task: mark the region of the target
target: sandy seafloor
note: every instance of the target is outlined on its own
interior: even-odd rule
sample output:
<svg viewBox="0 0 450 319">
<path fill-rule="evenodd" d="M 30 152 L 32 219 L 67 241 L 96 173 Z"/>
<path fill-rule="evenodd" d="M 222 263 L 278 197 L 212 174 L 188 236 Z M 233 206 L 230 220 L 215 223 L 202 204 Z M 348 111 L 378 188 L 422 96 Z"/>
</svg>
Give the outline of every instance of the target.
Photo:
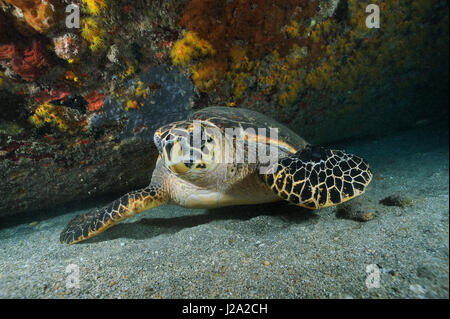
<svg viewBox="0 0 450 319">
<path fill-rule="evenodd" d="M 92 204 L 81 203 L 49 211 L 38 212 L 0 220 L 0 297 L 5 298 L 449 298 L 449 159 L 448 128 L 433 125 L 374 140 L 359 140 L 334 146 L 366 158 L 374 173 L 374 179 L 366 193 L 352 202 L 367 213 L 377 213 L 373 220 L 362 222 L 336 217 L 336 207 L 313 212 L 285 204 L 232 207 L 215 210 L 192 210 L 166 205 L 141 214 L 115 226 L 99 236 L 85 242 L 71 246 L 60 244 L 59 234 L 69 220 L 93 206 L 104 205 L 105 201 Z M 379 288 L 366 288 L 366 267 L 375 263 L 380 270 Z M 408 204 L 404 207 L 384 206 L 378 202 L 389 195 L 399 195 Z M 67 265 L 77 265 L 79 273 L 79 287 L 67 287 L 67 277 L 76 272 L 66 273 Z"/>
</svg>

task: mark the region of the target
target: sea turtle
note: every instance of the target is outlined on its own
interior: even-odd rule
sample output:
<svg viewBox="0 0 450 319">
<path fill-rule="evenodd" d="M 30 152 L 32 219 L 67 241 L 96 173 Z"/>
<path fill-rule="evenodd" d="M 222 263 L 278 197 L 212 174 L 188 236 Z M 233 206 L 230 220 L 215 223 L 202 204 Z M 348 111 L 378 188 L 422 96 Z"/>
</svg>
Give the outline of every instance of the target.
<svg viewBox="0 0 450 319">
<path fill-rule="evenodd" d="M 331 150 L 311 145 L 291 130 L 272 119 L 257 112 L 241 108 L 219 107 L 208 107 L 195 112 L 187 120 L 171 123 L 160 128 L 154 133 L 154 142 L 160 154 L 155 165 L 150 185 L 143 189 L 131 192 L 106 206 L 76 217 L 65 227 L 60 236 L 61 242 L 70 244 L 82 241 L 97 235 L 123 219 L 166 203 L 191 208 L 209 208 L 236 205 L 265 203 L 283 200 L 310 209 L 316 209 L 339 204 L 362 194 L 372 178 L 372 174 L 366 161 L 359 157 L 337 150 Z M 276 156 L 263 156 L 273 152 Z M 279 136 L 269 135 L 275 131 Z"/>
</svg>

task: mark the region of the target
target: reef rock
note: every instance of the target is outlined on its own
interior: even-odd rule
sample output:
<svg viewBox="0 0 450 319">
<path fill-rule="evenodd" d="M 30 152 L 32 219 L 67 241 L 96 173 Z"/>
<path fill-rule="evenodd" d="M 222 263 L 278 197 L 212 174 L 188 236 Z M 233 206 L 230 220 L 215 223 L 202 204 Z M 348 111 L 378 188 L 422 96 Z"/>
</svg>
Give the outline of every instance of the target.
<svg viewBox="0 0 450 319">
<path fill-rule="evenodd" d="M 38 0 L 5 0 L 3 1 L 12 5 L 21 11 L 21 15 L 29 26 L 35 30 L 40 33 L 46 33 L 56 25 L 58 15 L 61 15 L 61 7 L 59 2 L 55 0 L 44 0 L 46 1 Z"/>
<path fill-rule="evenodd" d="M 159 125 L 185 118 L 191 111 L 214 105 L 249 108 L 265 114 L 287 125 L 312 144 L 331 144 L 344 139 L 386 134 L 448 117 L 448 0 L 380 1 L 379 6 L 382 17 L 380 29 L 366 27 L 366 3 L 353 0 L 254 0 L 98 1 L 74 1 L 81 9 L 80 28 L 67 29 L 61 18 L 66 14 L 62 2 L 57 0 L 2 0 L 0 7 L 0 110 L 4 118 L 0 120 L 0 163 L 0 192 L 5 195 L 0 205 L 0 215 L 20 212 L 114 192 L 125 192 L 148 183 L 150 171 L 157 153 L 153 147 L 152 134 Z"/>
<path fill-rule="evenodd" d="M 13 43 L 9 44 L 0 45 L 0 61 L 5 61 L 17 75 L 24 81 L 34 81 L 38 79 L 52 64 L 47 53 L 43 40 L 39 39 L 33 39 L 24 47 L 23 43 L 19 45 Z"/>
</svg>

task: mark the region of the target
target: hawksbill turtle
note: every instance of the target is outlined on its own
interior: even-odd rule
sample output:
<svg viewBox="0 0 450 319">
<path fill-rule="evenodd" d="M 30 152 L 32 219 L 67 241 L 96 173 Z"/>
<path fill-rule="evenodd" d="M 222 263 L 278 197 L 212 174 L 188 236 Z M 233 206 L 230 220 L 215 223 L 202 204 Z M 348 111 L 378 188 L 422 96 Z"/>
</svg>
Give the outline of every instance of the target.
<svg viewBox="0 0 450 319">
<path fill-rule="evenodd" d="M 106 206 L 76 217 L 65 227 L 60 236 L 60 242 L 71 244 L 82 241 L 97 235 L 121 220 L 163 204 L 175 204 L 190 208 L 210 208 L 237 205 L 266 203 L 283 200 L 310 209 L 317 209 L 339 204 L 362 194 L 372 179 L 372 174 L 366 161 L 361 158 L 339 150 L 333 150 L 311 145 L 287 127 L 260 113 L 242 108 L 216 107 L 208 107 L 195 112 L 184 121 L 174 122 L 157 129 L 154 135 L 154 141 L 159 153 L 149 186 L 139 190 L 130 192 Z"/>
</svg>

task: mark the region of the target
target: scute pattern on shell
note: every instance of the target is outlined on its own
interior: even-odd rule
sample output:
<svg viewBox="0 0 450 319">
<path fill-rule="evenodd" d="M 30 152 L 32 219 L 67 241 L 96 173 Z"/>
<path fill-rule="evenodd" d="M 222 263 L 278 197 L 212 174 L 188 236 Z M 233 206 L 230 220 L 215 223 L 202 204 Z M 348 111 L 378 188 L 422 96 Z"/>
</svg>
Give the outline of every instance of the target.
<svg viewBox="0 0 450 319">
<path fill-rule="evenodd" d="M 224 132 L 226 128 L 231 128 L 254 129 L 255 134 L 260 134 L 262 132 L 257 129 L 266 129 L 265 133 L 267 138 L 270 138 L 269 134 L 270 134 L 269 128 L 273 128 L 277 129 L 278 136 L 277 137 L 279 142 L 287 145 L 298 151 L 306 147 L 307 142 L 286 126 L 260 113 L 248 109 L 225 107 L 209 107 L 195 112 L 188 120 L 196 120 L 207 121 L 215 125 Z"/>
</svg>

